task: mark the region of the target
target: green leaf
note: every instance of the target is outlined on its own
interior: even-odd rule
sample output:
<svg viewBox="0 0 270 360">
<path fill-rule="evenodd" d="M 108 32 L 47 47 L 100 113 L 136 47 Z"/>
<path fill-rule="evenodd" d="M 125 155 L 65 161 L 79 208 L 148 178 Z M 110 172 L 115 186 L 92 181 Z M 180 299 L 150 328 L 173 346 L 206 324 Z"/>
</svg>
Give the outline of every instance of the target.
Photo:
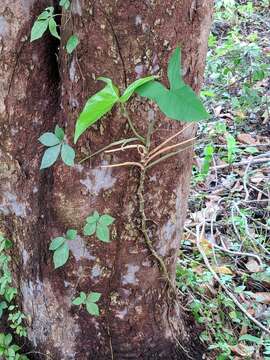
<svg viewBox="0 0 270 360">
<path fill-rule="evenodd" d="M 47 11 L 49 13 L 49 17 L 51 17 L 53 15 L 54 11 L 54 7 L 52 6 L 50 6 L 46 8 L 45 11 Z"/>
<path fill-rule="evenodd" d="M 57 125 L 56 124 L 55 130 L 54 132 L 58 139 L 61 141 L 64 139 L 65 134 L 63 129 Z"/>
<path fill-rule="evenodd" d="M 88 217 L 87 217 L 86 221 L 89 223 L 95 223 L 99 220 L 100 216 L 98 212 L 96 211 L 94 211 L 93 215 Z"/>
<path fill-rule="evenodd" d="M 179 89 L 172 91 L 167 90 L 160 82 L 154 81 L 144 85 L 137 90 L 138 94 L 145 97 L 155 101 L 158 105 L 161 111 L 168 117 L 172 119 L 177 120 L 188 122 L 203 120 L 208 118 L 209 116 L 201 102 L 197 96 L 189 86 L 185 85 Z"/>
<path fill-rule="evenodd" d="M 3 310 L 7 308 L 8 307 L 6 302 L 4 301 L 3 300 L 0 304 L 0 320 L 3 314 Z"/>
<path fill-rule="evenodd" d="M 110 242 L 110 237 L 109 228 L 106 226 L 101 224 L 97 224 L 96 235 L 98 239 L 104 242 Z"/>
<path fill-rule="evenodd" d="M 8 349 L 8 354 L 10 358 L 14 358 L 16 354 L 14 350 L 10 347 Z"/>
<path fill-rule="evenodd" d="M 66 47 L 67 53 L 70 54 L 73 52 L 78 45 L 79 44 L 79 40 L 77 36 L 78 35 L 72 34 L 74 35 L 70 36 L 67 42 Z"/>
<path fill-rule="evenodd" d="M 89 314 L 90 312 L 90 314 L 95 316 L 99 316 L 99 308 L 97 304 L 90 302 L 86 302 L 86 307 Z"/>
<path fill-rule="evenodd" d="M 57 31 L 57 25 L 54 19 L 55 18 L 50 18 L 49 23 L 49 30 L 52 36 L 53 35 L 55 38 L 60 39 L 60 37 Z"/>
<path fill-rule="evenodd" d="M 66 235 L 66 239 L 71 240 L 75 240 L 77 235 L 77 230 L 73 229 L 68 229 Z"/>
<path fill-rule="evenodd" d="M 68 10 L 70 6 L 70 1 L 68 0 L 60 0 L 59 6 L 60 5 L 61 6 L 66 10 Z"/>
<path fill-rule="evenodd" d="M 46 151 L 44 153 L 41 164 L 40 169 L 48 168 L 49 167 L 54 164 L 58 157 L 60 152 L 61 146 L 62 145 L 57 145 L 46 149 Z"/>
<path fill-rule="evenodd" d="M 40 20 L 45 20 L 51 17 L 51 15 L 50 11 L 46 10 L 44 11 L 39 15 L 37 19 Z"/>
<path fill-rule="evenodd" d="M 11 334 L 7 334 L 5 337 L 4 342 L 4 344 L 7 348 L 9 346 L 12 341 L 12 335 Z"/>
<path fill-rule="evenodd" d="M 80 292 L 80 296 L 83 300 L 85 303 L 87 296 L 85 293 L 86 292 Z"/>
<path fill-rule="evenodd" d="M 107 84 L 103 89 L 91 97 L 86 103 L 84 108 L 76 122 L 74 141 L 76 143 L 78 139 L 84 132 L 84 131 L 98 120 L 112 109 L 113 105 L 117 102 L 119 98 L 118 94 L 118 90 L 115 86 L 110 79 L 104 78 L 99 78 L 99 80 L 105 81 Z"/>
<path fill-rule="evenodd" d="M 84 300 L 80 297 L 76 297 L 78 298 L 75 298 L 72 302 L 73 305 L 77 305 L 78 306 L 83 304 L 84 302 Z"/>
<path fill-rule="evenodd" d="M 84 235 L 89 236 L 93 235 L 95 233 L 96 229 L 96 222 L 94 223 L 87 223 L 84 227 Z"/>
<path fill-rule="evenodd" d="M 245 334 L 241 336 L 240 336 L 239 340 L 242 341 L 246 341 L 254 343 L 258 345 L 263 344 L 263 340 L 262 339 L 249 334 Z"/>
<path fill-rule="evenodd" d="M 147 97 L 147 98 L 156 102 L 157 103 L 159 99 L 160 99 L 166 96 L 167 92 L 169 92 L 169 91 L 164 85 L 157 81 L 153 81 L 143 85 L 134 92 L 138 93 L 138 94 L 143 97 Z"/>
<path fill-rule="evenodd" d="M 107 214 L 105 214 L 101 216 L 99 220 L 99 224 L 100 223 L 103 225 L 110 225 L 116 220 L 113 217 Z"/>
<path fill-rule="evenodd" d="M 53 251 L 60 247 L 65 241 L 66 241 L 64 237 L 57 237 L 53 239 L 50 244 L 49 249 L 49 250 Z"/>
<path fill-rule="evenodd" d="M 16 352 L 21 349 L 20 348 L 18 345 L 14 344 L 9 347 L 14 350 Z M 20 358 L 19 360 L 21 360 Z"/>
<path fill-rule="evenodd" d="M 31 30 L 31 35 L 30 42 L 32 42 L 42 37 L 45 32 L 47 29 L 49 22 L 49 20 L 36 20 Z"/>
<path fill-rule="evenodd" d="M 56 269 L 64 265 L 67 261 L 69 257 L 69 249 L 67 244 L 65 241 L 60 247 L 56 249 L 54 253 L 53 258 L 55 269 Z"/>
<path fill-rule="evenodd" d="M 173 90 L 179 89 L 185 85 L 182 79 L 181 68 L 181 48 L 177 47 L 170 58 L 168 66 L 168 77 L 170 85 L 170 89 Z"/>
<path fill-rule="evenodd" d="M 101 293 L 95 292 L 91 292 L 87 297 L 87 302 L 97 303 L 95 302 L 99 301 L 100 297 L 101 297 Z"/>
<path fill-rule="evenodd" d="M 60 142 L 57 136 L 54 134 L 50 132 L 46 132 L 40 136 L 38 140 L 44 145 L 48 147 L 54 146 L 60 143 Z"/>
<path fill-rule="evenodd" d="M 154 80 L 157 77 L 155 76 L 150 76 L 148 77 L 142 78 L 135 81 L 127 87 L 123 94 L 120 98 L 119 101 L 123 103 L 127 102 L 131 96 L 132 96 L 136 89 L 137 89 L 144 84 Z"/>
<path fill-rule="evenodd" d="M 62 146 L 61 151 L 61 157 L 64 163 L 69 166 L 73 166 L 74 165 L 75 153 L 74 149 L 70 146 L 68 144 L 64 143 Z"/>
</svg>

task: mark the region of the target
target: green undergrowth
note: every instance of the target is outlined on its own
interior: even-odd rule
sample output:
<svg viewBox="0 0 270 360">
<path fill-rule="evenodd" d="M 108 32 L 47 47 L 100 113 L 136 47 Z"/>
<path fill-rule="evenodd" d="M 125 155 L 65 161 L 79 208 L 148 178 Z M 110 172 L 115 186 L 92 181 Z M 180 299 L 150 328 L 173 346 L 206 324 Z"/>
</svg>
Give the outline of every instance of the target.
<svg viewBox="0 0 270 360">
<path fill-rule="evenodd" d="M 270 199 L 269 172 L 270 164 L 269 119 L 270 90 L 269 92 L 270 60 L 269 35 L 270 31 L 269 1 L 243 1 L 223 0 L 216 2 L 216 10 L 210 37 L 206 71 L 206 80 L 202 95 L 212 118 L 206 123 L 202 123 L 199 128 L 199 138 L 195 150 L 196 154 L 189 205 L 189 212 L 181 245 L 177 274 L 177 282 L 187 306 L 197 321 L 201 338 L 215 359 L 270 359 L 270 335 L 247 317 L 246 312 L 267 329 L 270 325 Z M 220 281 L 214 277 L 198 247 L 198 241 L 203 252 Z M 240 309 L 232 298 L 224 290 L 224 286 L 244 308 L 245 312 Z"/>
</svg>

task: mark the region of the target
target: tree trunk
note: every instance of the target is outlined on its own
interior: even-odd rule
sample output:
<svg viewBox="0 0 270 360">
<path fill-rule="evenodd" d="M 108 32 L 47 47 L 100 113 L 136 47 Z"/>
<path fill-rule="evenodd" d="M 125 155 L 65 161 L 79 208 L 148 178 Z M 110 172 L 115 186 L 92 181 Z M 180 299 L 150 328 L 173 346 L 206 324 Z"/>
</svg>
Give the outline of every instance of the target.
<svg viewBox="0 0 270 360">
<path fill-rule="evenodd" d="M 141 216 L 138 193 L 141 169 L 133 167 L 104 168 L 100 165 L 139 160 L 135 151 L 129 150 L 111 155 L 102 153 L 91 160 L 70 168 L 59 162 L 48 170 L 39 171 L 43 148 L 36 139 L 44 132 L 53 130 L 56 124 L 64 126 L 70 144 L 72 143 L 75 121 L 88 98 L 100 89 L 101 84 L 94 80 L 100 76 L 108 76 L 123 89 L 137 77 L 149 74 L 160 74 L 163 82 L 167 83 L 166 72 L 168 57 L 177 45 L 181 44 L 184 79 L 198 92 L 202 83 L 208 36 L 211 20 L 212 0 L 153 1 L 111 0 L 72 0 L 71 12 L 64 12 L 61 21 L 61 46 L 48 34 L 41 39 L 30 44 L 29 35 L 35 17 L 52 2 L 44 0 L 2 0 L 0 7 L 0 112 L 1 133 L 0 154 L 0 230 L 15 243 L 14 272 L 21 295 L 22 308 L 28 317 L 28 337 L 34 349 L 56 360 L 75 359 L 202 359 L 202 351 L 194 336 L 194 328 L 186 322 L 183 311 L 169 290 L 168 283 L 155 258 L 151 255 L 141 230 Z M 149 235 L 156 251 L 162 258 L 169 272 L 170 280 L 174 282 L 178 248 L 186 210 L 193 150 L 189 149 L 156 165 L 147 172 L 144 183 L 144 204 Z M 82 137 L 76 147 L 77 160 L 115 141 L 133 136 L 119 109 L 115 109 Z M 135 96 L 129 106 L 136 128 L 146 136 L 149 120 L 156 119 L 151 146 L 156 146 L 182 128 L 183 124 L 167 119 L 149 102 Z M 112 215 L 116 220 L 112 227 L 112 241 L 108 245 L 94 238 L 81 235 L 85 218 L 95 210 Z M 70 259 L 64 267 L 53 271 L 52 255 L 48 248 L 52 238 L 64 234 L 68 228 L 80 229 L 80 236 L 72 243 Z M 101 312 L 100 317 L 93 317 L 83 308 L 72 306 L 71 301 L 80 292 L 99 291 L 102 295 L 99 305 Z M 79 48 L 70 56 L 63 48 L 72 32 L 80 38 Z M 194 127 L 188 127 L 178 140 L 189 139 L 194 132 Z"/>
</svg>

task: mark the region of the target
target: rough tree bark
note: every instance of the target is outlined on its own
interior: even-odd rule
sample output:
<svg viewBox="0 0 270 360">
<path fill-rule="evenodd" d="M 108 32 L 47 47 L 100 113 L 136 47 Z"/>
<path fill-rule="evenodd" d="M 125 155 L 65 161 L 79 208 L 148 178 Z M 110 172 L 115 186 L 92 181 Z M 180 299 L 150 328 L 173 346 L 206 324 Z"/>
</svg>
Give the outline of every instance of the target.
<svg viewBox="0 0 270 360">
<path fill-rule="evenodd" d="M 36 141 L 42 132 L 54 130 L 55 123 L 64 126 L 71 144 L 75 121 L 87 98 L 102 86 L 94 80 L 101 75 L 111 77 L 116 84 L 123 88 L 137 77 L 151 73 L 160 74 L 165 82 L 168 56 L 178 43 L 182 46 L 184 78 L 197 92 L 202 83 L 213 0 L 134 1 L 130 0 L 72 0 L 71 12 L 64 13 L 61 20 L 61 46 L 48 35 L 30 45 L 29 36 L 34 19 L 52 1 L 42 0 L 0 0 L 0 119 L 1 129 L 0 152 L 0 230 L 15 242 L 14 272 L 21 295 L 21 304 L 28 317 L 29 340 L 34 348 L 56 360 L 73 359 L 202 359 L 200 347 L 195 344 L 193 328 L 186 323 L 181 307 L 166 294 L 167 284 L 155 260 L 151 257 L 140 229 L 141 220 L 137 192 L 139 181 L 139 170 L 134 168 L 103 169 L 99 165 L 137 159 L 135 151 L 111 156 L 101 154 L 89 162 L 69 168 L 59 163 L 49 170 L 40 171 L 39 166 L 43 148 Z M 150 235 L 157 252 L 163 257 L 173 282 L 179 242 L 186 209 L 193 150 L 189 149 L 153 167 L 145 178 L 145 206 Z M 116 217 L 111 244 L 104 244 L 94 238 L 79 236 L 71 248 L 72 257 L 63 268 L 54 271 L 48 246 L 51 238 L 62 234 L 70 227 L 82 229 L 85 219 L 94 210 Z M 112 142 L 132 134 L 119 110 L 115 109 L 112 113 L 81 138 L 76 149 L 78 159 Z M 153 136 L 153 145 L 157 145 L 184 126 L 164 118 L 154 106 L 135 97 L 129 107 L 137 128 L 145 135 L 148 123 L 153 117 L 157 120 Z M 98 291 L 103 294 L 100 303 L 101 317 L 91 317 L 85 310 L 71 305 L 71 301 L 79 291 Z M 76 33 L 81 41 L 77 50 L 71 57 L 62 49 L 71 33 Z M 193 133 L 195 128 L 188 128 L 179 140 L 188 139 Z"/>
</svg>

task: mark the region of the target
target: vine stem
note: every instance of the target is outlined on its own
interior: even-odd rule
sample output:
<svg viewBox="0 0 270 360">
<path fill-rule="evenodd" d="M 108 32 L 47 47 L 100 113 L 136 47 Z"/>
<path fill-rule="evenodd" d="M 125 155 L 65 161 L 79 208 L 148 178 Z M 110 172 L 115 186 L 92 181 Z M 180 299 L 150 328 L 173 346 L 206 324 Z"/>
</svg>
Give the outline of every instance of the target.
<svg viewBox="0 0 270 360">
<path fill-rule="evenodd" d="M 128 121 L 130 127 L 136 137 L 145 145 L 146 143 L 146 141 L 144 137 L 139 134 L 135 128 L 131 119 L 124 104 L 121 104 L 121 108 L 123 112 L 124 115 Z"/>
<path fill-rule="evenodd" d="M 139 201 L 139 207 L 141 218 L 141 230 L 144 236 L 145 241 L 148 248 L 151 254 L 156 260 L 163 274 L 168 282 L 169 286 L 173 291 L 174 294 L 176 294 L 175 286 L 170 278 L 165 264 L 163 260 L 158 254 L 154 248 L 147 231 L 147 218 L 145 214 L 145 207 L 144 202 L 145 204 L 144 195 L 144 189 L 146 170 L 144 167 L 140 172 L 140 179 L 139 186 L 137 192 L 138 197 Z"/>
</svg>

